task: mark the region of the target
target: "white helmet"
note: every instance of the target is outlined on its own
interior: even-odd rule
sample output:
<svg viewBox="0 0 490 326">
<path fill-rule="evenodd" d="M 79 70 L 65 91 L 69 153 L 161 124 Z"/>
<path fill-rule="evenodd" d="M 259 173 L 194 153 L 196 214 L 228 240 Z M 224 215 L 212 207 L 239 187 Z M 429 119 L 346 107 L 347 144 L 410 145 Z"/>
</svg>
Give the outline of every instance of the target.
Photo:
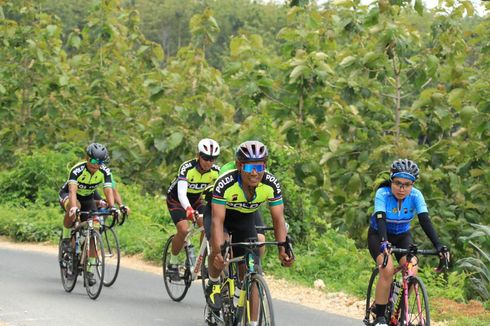
<svg viewBox="0 0 490 326">
<path fill-rule="evenodd" d="M 198 151 L 200 155 L 203 155 L 211 157 L 216 157 L 218 156 L 220 152 L 220 148 L 218 143 L 214 140 L 212 139 L 207 138 L 200 140 L 198 144 Z"/>
</svg>

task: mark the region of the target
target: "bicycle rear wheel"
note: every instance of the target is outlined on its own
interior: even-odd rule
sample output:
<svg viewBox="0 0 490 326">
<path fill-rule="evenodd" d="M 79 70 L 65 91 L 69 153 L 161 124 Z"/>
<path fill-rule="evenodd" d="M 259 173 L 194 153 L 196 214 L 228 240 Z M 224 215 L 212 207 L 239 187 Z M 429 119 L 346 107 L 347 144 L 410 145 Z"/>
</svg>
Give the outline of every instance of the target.
<svg viewBox="0 0 490 326">
<path fill-rule="evenodd" d="M 120 250 L 119 241 L 116 232 L 111 228 L 104 228 L 102 232 L 101 231 L 101 236 L 104 248 L 105 260 L 105 264 L 104 279 L 103 284 L 108 287 L 114 284 L 118 275 L 119 270 L 120 266 Z"/>
<path fill-rule="evenodd" d="M 375 305 L 375 292 L 377 283 L 379 279 L 379 269 L 376 267 L 373 271 L 370 278 L 367 291 L 366 297 L 365 316 L 363 321 L 366 326 L 370 326 L 374 324 L 376 318 Z"/>
<path fill-rule="evenodd" d="M 63 287 L 66 292 L 71 292 L 74 288 L 76 284 L 78 274 L 77 269 L 77 261 L 76 257 L 72 251 L 68 252 L 63 250 L 62 245 L 63 238 L 60 236 L 58 256 L 58 259 L 60 267 L 60 271 L 61 279 Z"/>
<path fill-rule="evenodd" d="M 248 282 L 244 282 L 247 285 L 245 303 L 240 317 L 241 323 L 240 325 L 246 325 L 250 324 L 250 321 L 257 320 L 259 326 L 275 326 L 272 299 L 268 287 L 264 278 L 258 274 L 251 274 Z M 258 302 L 254 301 L 258 298 Z"/>
<path fill-rule="evenodd" d="M 430 315 L 428 297 L 427 291 L 421 279 L 415 276 L 411 276 L 408 280 L 408 303 L 403 298 L 401 301 L 400 314 L 398 320 L 398 325 L 402 326 L 430 326 Z"/>
<path fill-rule="evenodd" d="M 103 284 L 105 268 L 105 256 L 101 236 L 96 230 L 92 230 L 92 233 L 89 238 L 85 240 L 84 248 L 86 256 L 83 271 L 85 288 L 89 297 L 94 300 L 97 299 L 100 294 Z M 96 255 L 94 257 L 90 257 L 90 250 Z M 88 258 L 94 258 L 94 261 Z"/>
<path fill-rule="evenodd" d="M 191 284 L 191 274 L 189 269 L 186 263 L 188 260 L 187 255 L 187 251 L 184 247 L 178 255 L 178 269 L 177 273 L 169 272 L 168 266 L 170 263 L 172 241 L 175 235 L 171 235 L 167 241 L 164 247 L 162 259 L 163 267 L 163 278 L 166 290 L 171 299 L 178 302 L 182 300 L 185 296 Z"/>
</svg>

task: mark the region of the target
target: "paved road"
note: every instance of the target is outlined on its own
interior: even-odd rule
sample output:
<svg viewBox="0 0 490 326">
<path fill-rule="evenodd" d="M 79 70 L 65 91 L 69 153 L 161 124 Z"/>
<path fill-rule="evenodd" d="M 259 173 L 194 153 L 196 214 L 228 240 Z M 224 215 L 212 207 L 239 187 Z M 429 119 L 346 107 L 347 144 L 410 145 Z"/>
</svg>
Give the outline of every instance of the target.
<svg viewBox="0 0 490 326">
<path fill-rule="evenodd" d="M 13 326 L 28 325 L 59 326 L 68 324 L 73 325 L 109 326 L 114 325 L 120 326 L 131 325 L 151 325 L 204 326 L 203 317 L 204 301 L 199 283 L 193 285 L 183 302 L 175 303 L 166 295 L 162 279 L 158 275 L 122 268 L 115 284 L 110 288 L 103 288 L 101 294 L 96 301 L 89 299 L 80 279 L 72 293 L 66 293 L 61 284 L 56 255 L 38 252 L 20 251 L 0 247 L 0 326 L 3 322 Z M 344 326 L 362 325 L 362 321 L 329 314 L 278 300 L 274 302 L 275 313 L 278 326 L 296 326 L 300 325 L 317 326 L 333 325 Z"/>
</svg>

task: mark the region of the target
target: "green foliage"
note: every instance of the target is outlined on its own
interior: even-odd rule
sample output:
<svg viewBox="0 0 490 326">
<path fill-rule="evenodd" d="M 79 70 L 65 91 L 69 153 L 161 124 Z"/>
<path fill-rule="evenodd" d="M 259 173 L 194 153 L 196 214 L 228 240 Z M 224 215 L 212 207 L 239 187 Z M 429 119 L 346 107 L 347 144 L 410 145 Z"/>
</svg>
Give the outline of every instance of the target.
<svg viewBox="0 0 490 326">
<path fill-rule="evenodd" d="M 30 154 L 20 153 L 17 159 L 16 167 L 14 170 L 6 171 L 0 173 L 0 191 L 3 195 L 0 198 L 0 203 L 10 203 L 13 205 L 26 204 L 36 202 L 47 206 L 55 204 L 59 189 L 68 178 L 69 169 L 71 165 L 76 163 L 77 156 L 74 150 L 65 148 L 64 150 L 60 145 L 58 152 L 45 149 L 37 150 Z M 82 157 L 78 154 L 80 161 Z"/>
</svg>

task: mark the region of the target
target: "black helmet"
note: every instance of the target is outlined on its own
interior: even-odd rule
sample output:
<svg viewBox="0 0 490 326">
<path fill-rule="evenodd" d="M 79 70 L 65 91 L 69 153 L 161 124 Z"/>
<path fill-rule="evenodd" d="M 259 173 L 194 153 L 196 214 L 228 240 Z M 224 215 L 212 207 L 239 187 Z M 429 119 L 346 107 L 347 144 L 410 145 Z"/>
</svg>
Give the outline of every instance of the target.
<svg viewBox="0 0 490 326">
<path fill-rule="evenodd" d="M 109 156 L 107 148 L 103 145 L 98 143 L 93 143 L 89 145 L 88 145 L 86 149 L 86 154 L 91 158 L 103 161 L 107 161 L 109 160 Z"/>
<path fill-rule="evenodd" d="M 265 145 L 258 141 L 247 141 L 239 145 L 236 152 L 236 159 L 240 162 L 265 161 L 267 161 L 268 157 L 268 151 Z"/>
<path fill-rule="evenodd" d="M 396 177 L 406 178 L 414 181 L 418 179 L 419 173 L 419 169 L 416 163 L 408 159 L 398 159 L 392 163 L 390 170 L 391 174 L 390 175 L 391 180 Z"/>
</svg>

